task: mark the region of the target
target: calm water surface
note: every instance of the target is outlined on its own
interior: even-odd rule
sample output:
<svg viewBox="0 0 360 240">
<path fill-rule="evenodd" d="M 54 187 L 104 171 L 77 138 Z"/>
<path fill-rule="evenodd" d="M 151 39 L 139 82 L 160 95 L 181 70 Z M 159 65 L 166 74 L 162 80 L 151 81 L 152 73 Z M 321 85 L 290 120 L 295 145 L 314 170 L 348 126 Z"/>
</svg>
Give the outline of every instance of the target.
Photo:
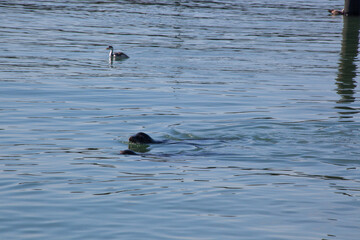
<svg viewBox="0 0 360 240">
<path fill-rule="evenodd" d="M 0 1 L 0 191 L 0 239 L 161 239 L 332 240 L 356 240 L 360 234 L 360 141 L 358 46 L 359 19 L 327 16 L 326 8 L 341 8 L 341 1 L 246 1 L 219 0 L 137 1 L 16 1 Z M 128 148 L 128 137 L 141 130 L 157 139 L 169 140 L 168 143 L 148 146 L 129 146 L 142 154 L 137 156 L 120 156 L 119 151 Z M 107 45 L 129 54 L 130 60 L 112 63 L 108 61 Z"/>
</svg>

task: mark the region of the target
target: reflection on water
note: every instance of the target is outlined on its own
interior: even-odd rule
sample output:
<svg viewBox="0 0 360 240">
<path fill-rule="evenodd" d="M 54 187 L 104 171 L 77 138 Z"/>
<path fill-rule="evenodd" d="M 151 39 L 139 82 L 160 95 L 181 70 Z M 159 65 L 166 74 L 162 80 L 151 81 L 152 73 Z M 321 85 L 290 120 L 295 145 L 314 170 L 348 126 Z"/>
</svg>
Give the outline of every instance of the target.
<svg viewBox="0 0 360 240">
<path fill-rule="evenodd" d="M 340 95 L 341 99 L 337 101 L 340 105 L 335 108 L 346 110 L 338 113 L 344 114 L 348 117 L 359 112 L 359 109 L 353 108 L 348 105 L 355 101 L 355 90 L 356 86 L 357 67 L 356 63 L 358 54 L 358 50 L 360 22 L 360 17 L 343 17 L 343 23 L 341 55 L 339 66 L 339 72 L 336 81 L 337 87 L 337 93 Z"/>
</svg>

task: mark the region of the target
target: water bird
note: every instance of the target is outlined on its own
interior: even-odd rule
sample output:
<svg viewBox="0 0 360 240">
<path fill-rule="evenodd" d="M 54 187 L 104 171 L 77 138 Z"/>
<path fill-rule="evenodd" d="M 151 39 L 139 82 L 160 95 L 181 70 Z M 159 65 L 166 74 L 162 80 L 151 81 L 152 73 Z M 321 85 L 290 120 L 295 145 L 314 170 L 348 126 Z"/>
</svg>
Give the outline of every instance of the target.
<svg viewBox="0 0 360 240">
<path fill-rule="evenodd" d="M 344 15 L 344 9 L 340 10 L 332 9 L 328 9 L 328 12 L 332 14 L 331 15 L 335 16 L 336 15 Z"/>
<path fill-rule="evenodd" d="M 112 46 L 108 46 L 107 50 L 110 50 L 109 55 L 109 59 L 112 60 L 121 60 L 129 58 L 129 56 L 122 52 L 115 52 L 114 54 L 114 48 Z"/>
</svg>

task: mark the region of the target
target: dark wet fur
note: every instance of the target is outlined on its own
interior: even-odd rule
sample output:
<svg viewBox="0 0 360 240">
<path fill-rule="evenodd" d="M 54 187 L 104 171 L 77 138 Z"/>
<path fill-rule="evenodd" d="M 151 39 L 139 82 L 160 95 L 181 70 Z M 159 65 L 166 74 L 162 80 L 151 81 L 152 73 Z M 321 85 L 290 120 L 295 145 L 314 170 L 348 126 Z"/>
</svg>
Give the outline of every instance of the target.
<svg viewBox="0 0 360 240">
<path fill-rule="evenodd" d="M 150 137 L 150 136 L 145 133 L 141 132 L 138 133 L 134 135 L 129 138 L 129 142 L 139 144 L 148 144 L 161 143 L 160 141 L 156 141 Z"/>
</svg>

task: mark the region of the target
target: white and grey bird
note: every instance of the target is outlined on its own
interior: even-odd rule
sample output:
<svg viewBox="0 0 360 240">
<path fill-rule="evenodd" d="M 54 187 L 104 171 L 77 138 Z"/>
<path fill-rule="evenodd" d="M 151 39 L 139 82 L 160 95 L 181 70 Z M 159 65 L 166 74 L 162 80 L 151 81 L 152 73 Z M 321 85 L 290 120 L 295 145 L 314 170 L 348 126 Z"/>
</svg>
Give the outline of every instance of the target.
<svg viewBox="0 0 360 240">
<path fill-rule="evenodd" d="M 129 58 L 129 56 L 122 52 L 115 52 L 114 54 L 114 48 L 112 46 L 108 46 L 107 50 L 110 50 L 109 55 L 109 59 L 114 60 L 121 60 Z"/>
</svg>

